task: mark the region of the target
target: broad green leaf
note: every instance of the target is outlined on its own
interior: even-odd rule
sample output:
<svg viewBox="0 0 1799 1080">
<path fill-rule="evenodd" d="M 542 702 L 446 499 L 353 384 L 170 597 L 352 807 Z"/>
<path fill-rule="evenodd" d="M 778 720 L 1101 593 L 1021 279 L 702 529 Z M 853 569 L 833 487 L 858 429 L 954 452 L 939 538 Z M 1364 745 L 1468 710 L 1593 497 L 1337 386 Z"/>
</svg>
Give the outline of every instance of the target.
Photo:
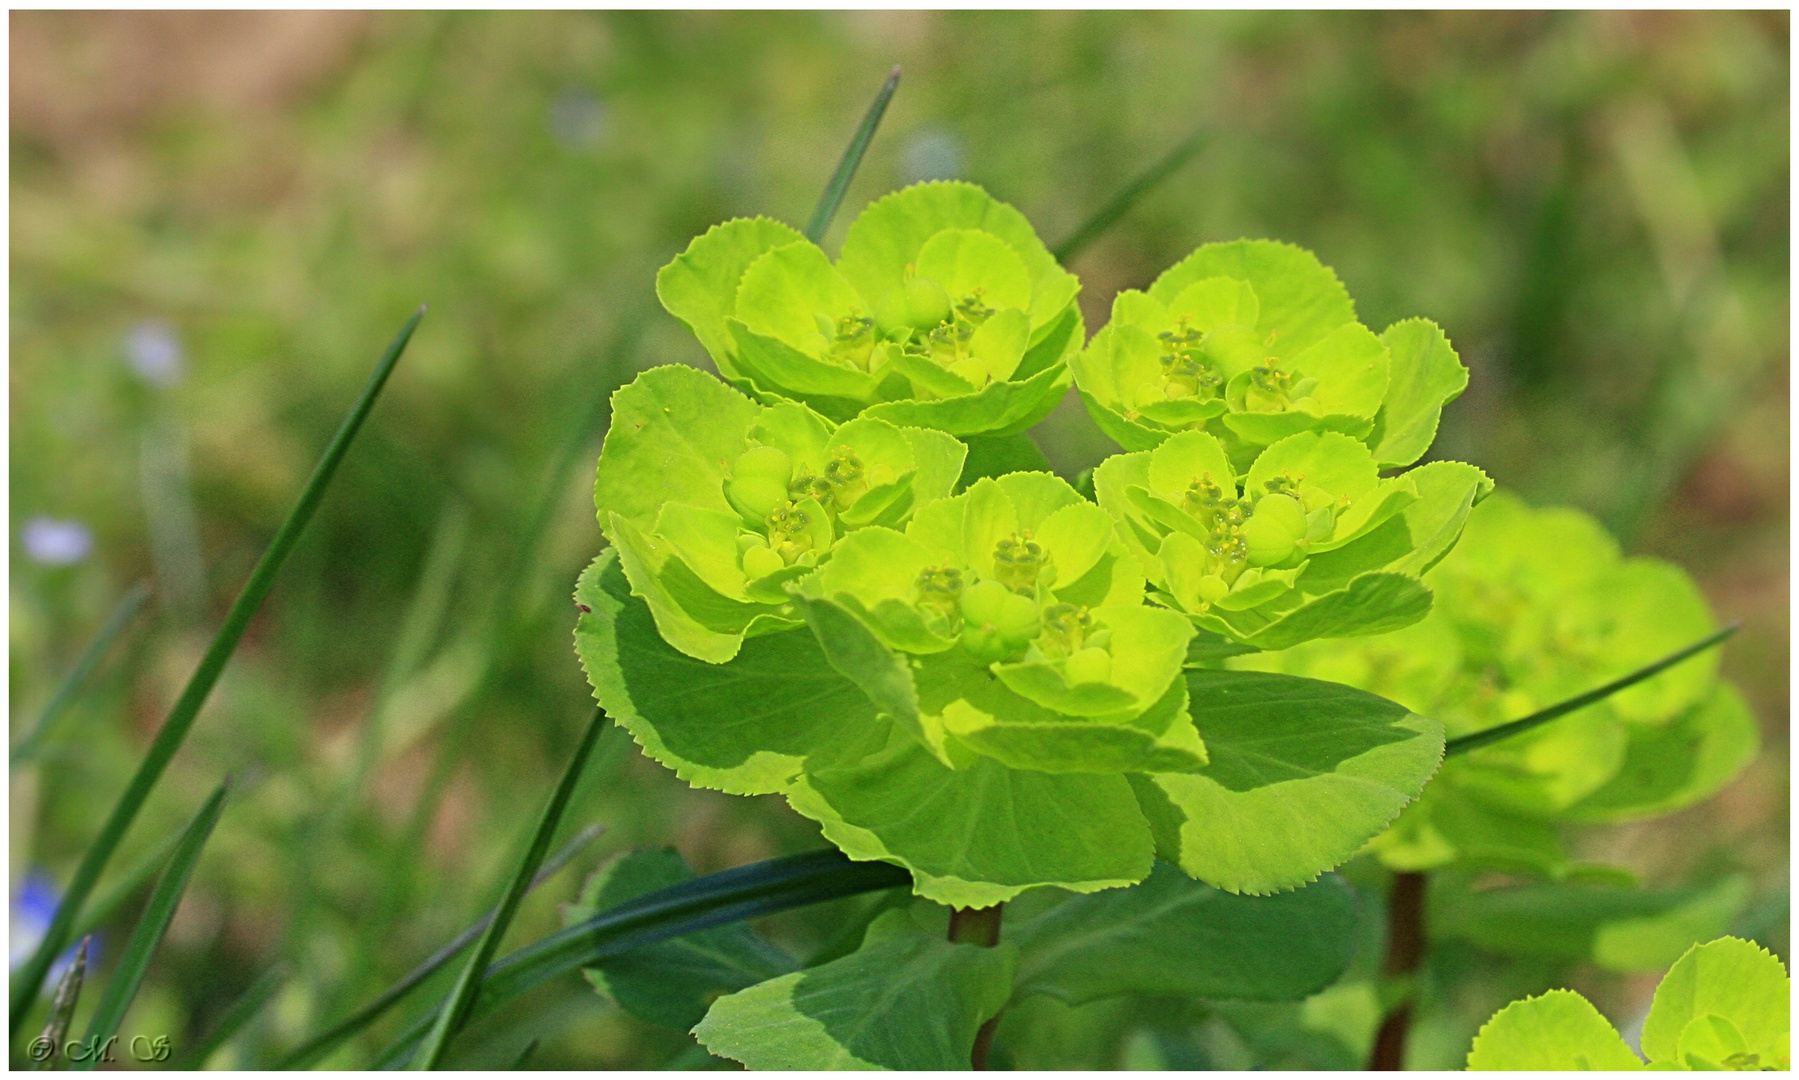
<svg viewBox="0 0 1799 1080">
<path fill-rule="evenodd" d="M 1036 425 L 1053 410 L 1067 390 L 1072 377 L 1064 366 L 1058 365 L 1043 370 L 1020 382 L 995 382 L 970 395 L 926 401 L 900 400 L 879 402 L 863 410 L 863 415 L 881 418 L 897 425 L 929 428 L 960 436 L 1006 436 L 1020 433 Z"/>
<path fill-rule="evenodd" d="M 1315 554 L 1307 565 L 1303 585 L 1308 592 L 1323 593 L 1342 586 L 1359 574 L 1379 570 L 1418 576 L 1429 570 L 1455 546 L 1475 505 L 1493 491 L 1493 483 L 1479 468 L 1458 462 L 1443 461 L 1426 464 L 1403 474 L 1418 497 L 1395 514 L 1372 526 L 1349 543 Z"/>
<path fill-rule="evenodd" d="M 818 319 L 822 316 L 833 326 L 844 316 L 866 315 L 863 298 L 831 264 L 823 251 L 809 241 L 802 240 L 767 251 L 746 268 L 737 286 L 736 304 L 732 315 L 752 332 L 775 339 L 809 356 L 822 359 L 830 352 L 832 340 L 824 335 Z"/>
<path fill-rule="evenodd" d="M 740 321 L 731 318 L 727 323 L 737 362 L 745 373 L 761 387 L 774 389 L 782 399 L 801 401 L 833 420 L 840 421 L 849 419 L 878 397 L 881 379 L 865 371 L 819 359 L 776 338 L 757 333 Z"/>
<path fill-rule="evenodd" d="M 917 263 L 921 251 L 932 238 L 947 229 L 978 229 L 1004 241 L 1020 259 L 1033 283 L 1032 325 L 1039 328 L 1056 319 L 1071 302 L 1078 285 L 1055 261 L 1023 215 L 1013 207 L 996 200 L 979 187 L 963 182 L 931 182 L 916 184 L 875 201 L 849 226 L 837 267 L 874 304 L 904 283 L 906 266 Z"/>
<path fill-rule="evenodd" d="M 1216 632 L 1263 650 L 1284 649 L 1319 637 L 1343 637 L 1386 633 L 1415 623 L 1429 612 L 1433 593 L 1420 579 L 1403 573 L 1367 572 L 1352 579 L 1341 589 L 1303 600 L 1297 607 L 1272 617 L 1255 608 L 1247 612 L 1215 611 L 1194 620 L 1201 629 Z"/>
<path fill-rule="evenodd" d="M 1781 962 L 1756 944 L 1727 936 L 1692 948 L 1671 968 L 1658 987 L 1642 1033 L 1642 1047 L 1653 1068 L 1685 1070 L 1786 1070 L 1789 1066 L 1790 980 Z"/>
<path fill-rule="evenodd" d="M 691 784 L 743 795 L 780 792 L 799 772 L 806 757 L 858 732 L 882 727 L 865 695 L 828 665 L 813 635 L 804 629 L 749 639 L 731 663 L 704 663 L 664 642 L 643 599 L 633 596 L 615 555 L 604 553 L 581 576 L 575 600 L 587 608 L 576 625 L 576 647 L 598 701 L 643 747 L 646 753 Z"/>
<path fill-rule="evenodd" d="M 1078 306 L 1070 304 L 1063 314 L 1050 323 L 1036 328 L 1025 354 L 1011 376 L 1012 381 L 1023 381 L 1047 369 L 1073 360 L 1082 350 L 1086 342 L 1085 323 Z M 1078 286 L 1070 274 L 1067 280 Z"/>
<path fill-rule="evenodd" d="M 902 910 L 878 918 L 859 951 L 814 968 L 786 975 L 718 999 L 693 1033 L 712 1053 L 740 1061 L 752 1069 L 857 1070 L 960 1070 L 968 1068 L 975 1035 L 983 1022 L 1000 1012 L 1011 992 L 1016 950 L 1003 943 L 997 949 L 953 944 L 922 932 Z"/>
<path fill-rule="evenodd" d="M 1028 311 L 1031 301 L 1033 276 L 1022 259 L 1005 241 L 990 233 L 969 228 L 943 230 L 932 236 L 918 251 L 915 261 L 917 275 L 936 282 L 954 298 L 982 289 L 984 302 L 995 309 L 1015 308 Z"/>
<path fill-rule="evenodd" d="M 652 527 L 663 503 L 673 498 L 697 507 L 731 511 L 720 490 L 730 464 L 749 447 L 744 433 L 762 411 L 759 406 L 706 373 L 683 365 L 667 365 L 646 370 L 612 395 L 610 423 L 595 479 L 595 502 L 604 526 L 607 513 L 616 513 L 641 530 Z"/>
<path fill-rule="evenodd" d="M 720 594 L 689 568 L 666 541 L 660 542 L 637 529 L 616 513 L 605 522 L 621 567 L 633 592 L 645 600 L 660 636 L 684 654 L 711 663 L 725 663 L 740 651 L 744 638 L 754 632 L 799 625 L 774 605 L 734 600 Z"/>
<path fill-rule="evenodd" d="M 793 971 L 797 965 L 787 956 L 741 922 L 703 930 L 632 951 L 585 970 L 584 974 L 597 990 L 630 1013 L 649 1022 L 686 1030 L 700 1021 L 715 998 Z M 572 926 L 637 897 L 693 879 L 692 871 L 673 848 L 637 850 L 618 856 L 587 879 L 576 902 L 562 907 L 563 926 Z"/>
<path fill-rule="evenodd" d="M 1666 814 L 1697 803 L 1717 793 L 1759 754 L 1759 727 L 1741 693 L 1728 684 L 1718 684 L 1704 702 L 1685 711 L 1663 726 L 1629 725 L 1623 762 L 1609 782 L 1564 811 L 1564 816 L 1577 821 L 1610 822 L 1634 820 Z"/>
<path fill-rule="evenodd" d="M 1466 1064 L 1469 1071 L 1640 1071 L 1645 1067 L 1604 1017 L 1582 996 L 1570 990 L 1551 990 L 1540 996 L 1516 1001 L 1496 1013 L 1476 1036 Z"/>
<path fill-rule="evenodd" d="M 950 495 L 966 474 L 966 458 L 976 453 L 979 440 L 971 440 L 966 444 L 940 431 L 916 427 L 901 427 L 900 431 L 910 445 L 916 471 L 913 481 L 914 508 Z M 1047 469 L 1047 461 L 1040 467 Z"/>
<path fill-rule="evenodd" d="M 1748 900 L 1748 881 L 1740 876 L 1727 878 L 1708 888 L 1659 892 L 1562 882 L 1477 890 L 1440 890 L 1427 923 L 1434 937 L 1463 939 L 1485 950 L 1505 955 L 1592 961 L 1615 972 L 1665 969 L 1696 943 L 1715 938 L 1736 918 Z"/>
<path fill-rule="evenodd" d="M 964 769 L 951 769 L 912 738 L 896 731 L 879 753 L 810 771 L 787 795 L 795 810 L 822 823 L 824 834 L 854 859 L 896 861 L 914 872 L 916 893 L 950 906 L 985 907 L 1010 899 L 1027 889 L 1048 885 L 1085 893 L 1135 883 L 1151 870 L 1153 841 L 1127 781 L 1120 775 L 1054 775 L 1010 769 L 989 757 L 977 757 Z"/>
<path fill-rule="evenodd" d="M 1397 631 L 1350 641 L 1326 639 L 1307 642 L 1279 652 L 1263 652 L 1231 657 L 1226 666 L 1232 669 L 1276 672 L 1349 685 L 1398 703 L 1421 715 L 1431 715 L 1443 694 L 1460 674 L 1463 656 L 1452 625 L 1435 609 L 1423 620 Z"/>
<path fill-rule="evenodd" d="M 1257 330 L 1277 333 L 1277 341 L 1290 355 L 1311 346 L 1336 328 L 1355 319 L 1353 303 L 1335 274 L 1304 249 L 1273 241 L 1243 240 L 1205 245 L 1163 273 L 1147 292 L 1165 305 L 1173 305 L 1189 285 L 1220 276 L 1249 283 L 1258 301 Z"/>
<path fill-rule="evenodd" d="M 1387 391 L 1369 441 L 1382 468 L 1409 465 L 1423 455 L 1435 439 L 1442 407 L 1459 397 L 1467 384 L 1469 374 L 1440 328 L 1430 320 L 1415 318 L 1392 324 L 1380 336 L 1392 355 Z"/>
<path fill-rule="evenodd" d="M 1223 426 L 1247 443 L 1263 447 L 1300 431 L 1324 429 L 1366 435 L 1388 387 L 1389 352 L 1381 340 L 1361 324 L 1352 322 L 1338 327 L 1297 354 L 1283 339 L 1269 344 L 1263 331 L 1248 332 L 1242 328 L 1222 328 L 1207 338 L 1207 353 L 1218 361 L 1221 373 L 1229 379 L 1224 393 L 1230 410 L 1221 417 Z M 1254 369 L 1272 359 L 1280 361 L 1279 368 L 1295 381 L 1292 406 L 1274 412 L 1253 402 Z M 1296 386 L 1299 381 L 1315 382 L 1313 388 L 1302 396 Z"/>
<path fill-rule="evenodd" d="M 1300 890 L 1271 897 L 1238 897 L 1192 880 L 1167 863 L 1158 863 L 1148 879 L 1134 886 L 1070 899 L 1038 917 L 1007 927 L 1004 938 L 1019 947 L 1016 997 L 1046 993 L 1074 1005 L 1114 995 L 1141 994 L 1268 1001 L 1301 999 L 1324 988 L 1341 975 L 1353 949 L 1356 901 L 1352 890 L 1332 874 Z"/>
<path fill-rule="evenodd" d="M 1314 680 L 1253 672 L 1188 671 L 1190 710 L 1212 762 L 1200 772 L 1130 778 L 1156 835 L 1157 853 L 1199 880 L 1234 893 L 1266 894 L 1295 888 L 1342 863 L 1391 822 L 1419 794 L 1442 758 L 1442 725 L 1365 692 Z"/>
<path fill-rule="evenodd" d="M 739 281 L 747 268 L 767 251 L 804 239 L 796 230 L 768 218 L 735 219 L 715 226 L 689 244 L 687 250 L 659 271 L 656 284 L 657 295 L 666 309 L 689 326 L 726 378 L 737 374 L 730 356 L 734 350 L 725 320 L 734 313 Z"/>
</svg>

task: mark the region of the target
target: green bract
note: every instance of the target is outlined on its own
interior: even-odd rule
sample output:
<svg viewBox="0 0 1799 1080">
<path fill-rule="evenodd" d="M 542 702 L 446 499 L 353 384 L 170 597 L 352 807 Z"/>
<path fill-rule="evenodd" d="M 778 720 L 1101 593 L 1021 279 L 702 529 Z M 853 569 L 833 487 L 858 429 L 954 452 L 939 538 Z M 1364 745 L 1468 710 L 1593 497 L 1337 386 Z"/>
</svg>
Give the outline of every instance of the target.
<svg viewBox="0 0 1799 1080">
<path fill-rule="evenodd" d="M 1243 241 L 1205 245 L 1165 272 L 1146 291 L 1126 290 L 1115 297 L 1110 321 L 1071 364 L 1087 407 L 1101 428 L 1128 450 L 1149 450 L 1177 432 L 1205 430 L 1218 437 L 1238 467 L 1248 466 L 1262 448 L 1302 431 L 1340 431 L 1367 443 L 1379 468 L 1410 464 L 1423 454 L 1434 437 L 1441 409 L 1464 389 L 1468 375 L 1440 329 L 1424 319 L 1402 321 L 1378 336 L 1357 321 L 1352 302 L 1336 276 L 1305 250 L 1274 241 Z"/>
<path fill-rule="evenodd" d="M 838 631 L 839 613 L 851 614 L 891 655 L 871 669 L 839 663 L 945 765 L 965 770 L 981 755 L 1015 768 L 1051 773 L 1106 773 L 1192 770 L 1206 763 L 1205 751 L 1186 711 L 1186 684 L 1179 678 L 1192 628 L 1176 614 L 1142 605 L 1143 576 L 1117 536 L 1109 516 L 1050 473 L 1016 473 L 979 481 L 964 494 L 920 509 L 903 531 L 872 527 L 844 539 L 830 563 L 800 586 L 828 654 L 862 644 Z"/>
<path fill-rule="evenodd" d="M 612 397 L 612 420 L 596 472 L 595 501 L 601 527 L 617 549 L 635 591 L 647 600 L 663 638 L 690 655 L 717 663 L 736 654 L 744 638 L 801 624 L 784 587 L 819 566 L 840 538 L 868 525 L 901 525 L 917 507 L 948 494 L 960 472 L 965 449 L 943 433 L 862 417 L 838 426 L 795 402 L 762 407 L 694 368 L 667 366 L 646 371 Z"/>
<path fill-rule="evenodd" d="M 1641 1034 L 1642 1050 L 1652 1071 L 1785 1071 L 1790 1061 L 1789 978 L 1779 960 L 1750 942 L 1728 937 L 1691 947 L 1659 984 Z M 1641 1070 L 1646 1067 L 1599 1012 L 1579 994 L 1568 990 L 1553 990 L 1541 996 L 1511 1003 L 1492 1017 L 1475 1038 L 1467 1063 L 1470 1070 Z"/>
<path fill-rule="evenodd" d="M 1231 665 L 1337 680 L 1377 693 L 1444 721 L 1452 737 L 1493 727 L 1605 684 L 1708 634 L 1715 626 L 1703 597 L 1685 572 L 1658 560 L 1624 557 L 1594 519 L 1571 509 L 1535 510 L 1502 493 L 1471 512 L 1460 545 L 1424 577 L 1437 599 L 1429 618 L 1397 633 L 1349 642 L 1316 642 L 1276 655 L 1237 658 Z M 1450 760 L 1414 807 L 1377 844 L 1383 860 L 1396 869 L 1423 870 L 1461 861 L 1561 876 L 1571 870 L 1555 832 L 1555 822 L 1619 822 L 1665 813 L 1706 799 L 1729 781 L 1757 753 L 1757 727 L 1739 693 L 1715 680 L 1717 655 L 1709 652 L 1554 723 Z"/>
<path fill-rule="evenodd" d="M 1138 557 L 1154 590 L 1154 600 L 1184 614 L 1208 634 L 1259 649 L 1282 649 L 1316 637 L 1380 633 L 1417 621 L 1430 609 L 1431 593 L 1417 577 L 1453 546 L 1471 507 L 1492 489 L 1481 470 L 1458 462 L 1438 462 L 1383 480 L 1375 457 L 1364 444 L 1340 432 L 1305 432 L 1284 436 L 1260 452 L 1240 475 L 1224 445 L 1209 432 L 1188 431 L 1169 437 L 1154 449 L 1107 458 L 1094 474 L 1099 503 L 1120 523 L 1119 533 Z"/>
<path fill-rule="evenodd" d="M 739 219 L 715 226 L 660 272 L 657 292 L 666 308 L 690 326 L 727 379 L 765 402 L 800 401 L 837 421 L 860 415 L 967 436 L 1019 433 L 1045 416 L 1065 392 L 1070 378 L 1063 361 L 1083 345 L 1084 329 L 1074 299 L 1080 284 L 1057 264 L 1021 213 L 968 183 L 921 183 L 876 201 L 851 226 L 836 264 L 815 244 L 784 225 L 764 219 Z"/>
</svg>

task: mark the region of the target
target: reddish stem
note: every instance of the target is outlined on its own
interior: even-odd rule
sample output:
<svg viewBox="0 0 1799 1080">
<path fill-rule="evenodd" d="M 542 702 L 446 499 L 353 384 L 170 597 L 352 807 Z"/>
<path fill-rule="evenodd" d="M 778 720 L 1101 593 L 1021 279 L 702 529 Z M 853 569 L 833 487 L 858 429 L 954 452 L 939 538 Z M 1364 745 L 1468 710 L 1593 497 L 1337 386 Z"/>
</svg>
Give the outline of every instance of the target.
<svg viewBox="0 0 1799 1080">
<path fill-rule="evenodd" d="M 1395 873 L 1388 901 L 1388 945 L 1384 973 L 1391 978 L 1412 977 L 1422 965 L 1425 950 L 1424 927 L 1424 902 L 1427 880 L 1425 874 L 1418 872 Z M 1406 1039 L 1412 1012 L 1412 990 L 1408 988 L 1407 997 L 1386 1017 L 1378 1031 L 1368 1067 L 1370 1071 L 1403 1071 Z"/>
</svg>

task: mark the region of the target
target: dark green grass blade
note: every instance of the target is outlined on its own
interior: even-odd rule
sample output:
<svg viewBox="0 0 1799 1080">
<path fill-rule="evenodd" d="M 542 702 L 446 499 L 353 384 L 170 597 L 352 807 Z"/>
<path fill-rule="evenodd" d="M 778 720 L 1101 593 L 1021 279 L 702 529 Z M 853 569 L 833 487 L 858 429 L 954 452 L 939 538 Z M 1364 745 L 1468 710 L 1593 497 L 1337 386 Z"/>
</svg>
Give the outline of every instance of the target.
<svg viewBox="0 0 1799 1080">
<path fill-rule="evenodd" d="M 10 751 L 9 766 L 15 768 L 34 759 L 40 751 L 45 735 L 78 694 L 119 637 L 135 617 L 150 594 L 150 584 L 142 580 L 126 594 L 59 684 L 30 731 Z"/>
<path fill-rule="evenodd" d="M 1057 261 L 1065 264 L 1132 209 L 1141 199 L 1190 160 L 1206 142 L 1210 133 L 1202 129 L 1181 142 L 1159 161 L 1140 174 L 1052 251 Z"/>
<path fill-rule="evenodd" d="M 86 1045 L 99 1045 L 115 1035 L 141 984 L 155 952 L 184 893 L 204 847 L 221 815 L 231 781 L 222 781 L 187 828 L 125 948 L 89 1025 Z M 74 1065 L 78 1069 L 94 1069 L 98 1054 Z"/>
<path fill-rule="evenodd" d="M 502 900 L 438 1013 L 436 1022 L 414 1064 L 417 1069 L 435 1069 L 440 1065 L 449 1045 L 466 1020 L 479 993 L 488 966 L 537 873 L 607 718 L 603 709 L 596 707 L 580 742 L 541 817 L 534 838 L 508 884 Z"/>
<path fill-rule="evenodd" d="M 16 1036 L 56 955 L 68 944 L 73 925 L 103 871 L 185 737 L 256 612 L 324 496 L 332 478 L 374 404 L 424 312 L 423 307 L 411 317 L 389 345 L 360 396 L 330 442 L 301 495 L 250 576 L 128 786 L 84 856 L 39 946 L 12 981 L 9 1036 Z"/>
<path fill-rule="evenodd" d="M 91 936 L 85 936 L 81 939 L 73 962 L 60 981 L 54 996 L 48 1020 L 39 1038 L 33 1043 L 33 1069 L 52 1068 L 56 1049 L 64 1044 L 83 984 L 87 959 L 91 943 Z M 49 1051 L 41 1059 L 36 1051 L 41 1045 Z"/>
<path fill-rule="evenodd" d="M 1740 624 L 1733 624 L 1615 681 L 1514 721 L 1447 741 L 1445 748 L 1445 756 L 1469 752 L 1530 730 L 1598 702 L 1723 642 L 1740 629 Z"/>
<path fill-rule="evenodd" d="M 430 956 L 373 1001 L 291 1052 L 276 1068 L 283 1070 L 308 1068 L 343 1043 L 365 1029 L 474 941 L 497 914 L 497 906 Z M 589 826 L 543 863 L 531 887 L 536 888 L 565 866 L 585 846 L 605 830 L 598 824 Z"/>
<path fill-rule="evenodd" d="M 868 109 L 837 167 L 804 231 L 804 235 L 815 244 L 821 243 L 841 203 L 865 153 L 897 88 L 901 73 L 899 67 L 895 66 Z"/>
<path fill-rule="evenodd" d="M 904 868 L 881 862 L 853 862 L 834 848 L 757 863 L 685 882 L 637 898 L 513 952 L 491 966 L 469 1020 L 484 1015 L 552 979 L 645 946 L 705 929 L 844 897 L 911 884 L 911 876 Z M 391 1068 L 407 1059 L 432 1022 L 432 1013 L 425 1013 L 394 1042 L 372 1068 Z"/>
<path fill-rule="evenodd" d="M 115 883 L 86 906 L 71 936 L 77 938 L 95 932 L 115 915 L 142 890 L 150 884 L 167 862 L 180 840 L 182 833 L 178 829 L 166 836 L 121 875 Z"/>
<path fill-rule="evenodd" d="M 533 1037 L 525 1046 L 511 1065 L 509 1071 L 520 1071 L 525 1069 L 530 1059 L 538 1048 L 541 1039 Z"/>
<path fill-rule="evenodd" d="M 172 1070 L 186 1071 L 201 1069 L 212 1054 L 231 1039 L 262 1010 L 291 975 L 291 971 L 284 962 L 271 968 L 256 980 L 231 1006 L 200 1042 L 185 1051 L 166 1067 Z"/>
</svg>

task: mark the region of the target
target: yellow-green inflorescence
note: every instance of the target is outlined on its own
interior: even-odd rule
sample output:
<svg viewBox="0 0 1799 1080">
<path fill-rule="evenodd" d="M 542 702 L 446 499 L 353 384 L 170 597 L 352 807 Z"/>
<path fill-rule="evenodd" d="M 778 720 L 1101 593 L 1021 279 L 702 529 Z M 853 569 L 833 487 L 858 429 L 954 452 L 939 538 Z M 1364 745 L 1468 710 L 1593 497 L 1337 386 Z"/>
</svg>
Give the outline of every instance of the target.
<svg viewBox="0 0 1799 1080">
<path fill-rule="evenodd" d="M 1195 768 L 1204 758 L 1185 714 L 1184 685 L 1178 679 L 1192 629 L 1179 615 L 1142 604 L 1144 577 L 1105 512 L 1047 473 L 1016 473 L 977 482 L 964 494 L 921 508 L 903 530 L 867 528 L 839 542 L 830 561 L 799 587 L 804 593 L 853 613 L 885 646 L 910 657 L 917 690 L 917 734 L 948 765 L 964 769 L 976 754 L 996 757 L 1017 767 L 1053 771 L 1121 771 L 1121 762 L 1161 762 L 1165 768 Z M 1060 741 L 1050 749 L 1044 745 L 1052 731 Z"/>
<path fill-rule="evenodd" d="M 791 228 L 763 219 L 741 219 L 716 226 L 660 272 L 657 290 L 665 306 L 693 329 L 727 380 L 764 401 L 803 401 L 836 421 L 867 412 L 906 425 L 933 427 L 960 435 L 1005 434 L 1027 427 L 1054 406 L 1070 380 L 1063 361 L 1079 349 L 1084 335 L 1074 299 L 1079 283 L 1056 263 L 1022 215 L 971 184 L 919 184 L 875 202 L 851 225 L 837 262 Z"/>
<path fill-rule="evenodd" d="M 948 495 L 961 470 L 964 447 L 943 433 L 862 417 L 837 426 L 797 402 L 760 406 L 701 371 L 673 366 L 649 370 L 613 397 L 614 418 L 596 475 L 595 503 L 603 526 L 637 592 L 647 599 L 666 640 L 685 653 L 717 663 L 734 655 L 744 636 L 799 626 L 786 586 L 819 566 L 842 536 L 872 524 L 903 525 L 916 508 Z"/>
<path fill-rule="evenodd" d="M 1100 427 L 1128 450 L 1149 450 L 1177 432 L 1206 431 L 1222 442 L 1237 467 L 1246 467 L 1263 448 L 1296 433 L 1336 431 L 1366 442 L 1383 466 L 1410 464 L 1427 448 L 1442 406 L 1464 387 L 1467 374 L 1439 330 L 1421 319 L 1402 322 L 1377 335 L 1357 321 L 1349 296 L 1333 273 L 1307 251 L 1267 240 L 1206 245 L 1160 276 L 1146 291 L 1124 290 L 1114 300 L 1110 321 L 1070 364 L 1088 410 Z"/>
</svg>

